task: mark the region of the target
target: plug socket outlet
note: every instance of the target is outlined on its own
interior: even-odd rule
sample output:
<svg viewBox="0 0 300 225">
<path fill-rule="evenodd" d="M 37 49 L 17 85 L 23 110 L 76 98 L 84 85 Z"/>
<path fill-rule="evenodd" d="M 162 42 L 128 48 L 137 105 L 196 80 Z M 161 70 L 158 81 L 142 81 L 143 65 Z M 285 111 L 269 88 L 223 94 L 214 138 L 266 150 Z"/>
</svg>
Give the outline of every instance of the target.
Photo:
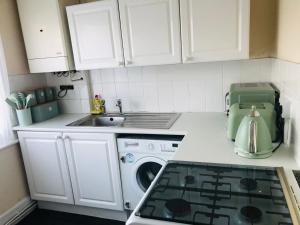
<svg viewBox="0 0 300 225">
<path fill-rule="evenodd" d="M 74 90 L 74 86 L 72 85 L 60 85 L 60 90 Z"/>
</svg>

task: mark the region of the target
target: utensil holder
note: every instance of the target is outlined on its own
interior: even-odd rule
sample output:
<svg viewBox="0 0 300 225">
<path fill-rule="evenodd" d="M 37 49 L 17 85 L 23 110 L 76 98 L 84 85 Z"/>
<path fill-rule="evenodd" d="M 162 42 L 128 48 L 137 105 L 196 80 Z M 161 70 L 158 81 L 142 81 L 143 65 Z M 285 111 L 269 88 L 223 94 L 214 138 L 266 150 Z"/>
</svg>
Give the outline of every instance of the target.
<svg viewBox="0 0 300 225">
<path fill-rule="evenodd" d="M 16 110 L 17 116 L 19 122 L 19 126 L 27 126 L 32 124 L 32 119 L 31 112 L 30 108 L 26 108 L 28 109 Z"/>
</svg>

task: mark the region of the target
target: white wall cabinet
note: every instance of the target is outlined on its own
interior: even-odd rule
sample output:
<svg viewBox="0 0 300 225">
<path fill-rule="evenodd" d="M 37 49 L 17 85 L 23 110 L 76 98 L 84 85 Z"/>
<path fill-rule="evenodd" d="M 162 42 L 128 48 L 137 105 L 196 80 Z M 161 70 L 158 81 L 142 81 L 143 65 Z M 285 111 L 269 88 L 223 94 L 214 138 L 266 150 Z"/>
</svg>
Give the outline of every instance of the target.
<svg viewBox="0 0 300 225">
<path fill-rule="evenodd" d="M 120 67 L 124 66 L 123 52 L 119 17 L 117 0 L 105 0 L 78 5 L 67 7 L 67 12 L 72 43 L 75 65 L 77 70 L 91 69 L 115 67 Z"/>
<path fill-rule="evenodd" d="M 250 0 L 228 0 L 224 1 L 216 0 L 180 0 L 181 22 L 182 46 L 182 55 L 184 63 L 227 60 L 245 59 L 249 57 L 249 37 L 250 15 Z"/>
<path fill-rule="evenodd" d="M 25 167 L 31 196 L 32 199 L 39 200 L 73 204 L 74 203 L 73 196 L 65 151 L 61 133 L 35 132 L 18 132 Z"/>
<path fill-rule="evenodd" d="M 63 71 L 74 69 L 71 47 L 69 37 L 69 33 L 67 29 L 67 21 L 66 17 L 65 6 L 69 5 L 78 4 L 80 0 L 17 0 L 18 8 L 26 50 L 30 71 L 32 73 Z"/>
<path fill-rule="evenodd" d="M 125 66 L 138 66 L 151 65 L 170 64 L 181 63 L 181 50 L 180 29 L 179 2 L 176 0 L 119 0 L 119 4 L 121 23 L 125 61 Z"/>
<path fill-rule="evenodd" d="M 126 66 L 125 67 L 168 64 L 201 62 L 244 59 L 249 58 L 250 1 L 251 0 L 230 0 L 226 1 L 214 0 L 104 0 L 67 7 L 69 23 L 76 67 L 78 69 L 90 69 Z"/>
<path fill-rule="evenodd" d="M 78 205 L 117 210 L 123 210 L 123 205 L 120 175 L 116 145 L 115 134 L 85 133 L 66 133 L 64 136 L 66 147 L 70 172 L 74 194 L 75 204 Z"/>
</svg>

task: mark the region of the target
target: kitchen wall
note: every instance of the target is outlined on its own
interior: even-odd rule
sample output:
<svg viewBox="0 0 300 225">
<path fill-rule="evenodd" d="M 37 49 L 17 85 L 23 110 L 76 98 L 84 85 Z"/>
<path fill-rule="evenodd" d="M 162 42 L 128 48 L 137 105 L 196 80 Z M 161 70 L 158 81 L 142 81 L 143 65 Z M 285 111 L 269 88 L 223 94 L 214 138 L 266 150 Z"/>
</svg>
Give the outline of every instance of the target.
<svg viewBox="0 0 300 225">
<path fill-rule="evenodd" d="M 281 93 L 281 103 L 283 104 L 284 116 L 291 119 L 291 125 L 292 123 L 291 132 L 291 149 L 294 151 L 295 157 L 300 166 L 300 77 L 300 64 L 290 62 L 278 59 L 271 59 L 271 80 L 279 89 Z"/>
<path fill-rule="evenodd" d="M 20 150 L 18 145 L 14 145 L 0 150 L 0 192 L 0 218 L 2 213 L 6 212 L 7 210 L 11 208 L 24 198 L 28 196 L 27 186 L 23 164 L 20 154 Z"/>
<path fill-rule="evenodd" d="M 51 87 L 56 87 L 58 93 L 60 85 L 74 85 L 74 90 L 69 90 L 66 96 L 59 101 L 60 109 L 65 113 L 90 113 L 90 101 L 91 97 L 89 88 L 90 78 L 88 71 L 84 71 L 76 73 L 71 78 L 69 74 L 67 77 L 54 75 L 53 73 L 49 73 L 46 75 L 47 85 Z M 83 78 L 83 80 L 72 82 L 72 80 L 81 79 L 79 78 Z"/>
<path fill-rule="evenodd" d="M 224 111 L 224 97 L 231 83 L 242 82 L 270 81 L 270 59 L 258 59 L 252 60 L 204 63 L 155 66 L 94 70 L 90 71 L 90 82 L 87 75 L 84 81 L 78 82 L 70 82 L 70 78 L 58 77 L 48 74 L 47 81 L 48 85 L 57 87 L 61 84 L 73 84 L 75 87 L 74 91 L 69 91 L 67 96 L 61 101 L 61 105 L 64 111 L 68 113 L 84 113 L 89 112 L 89 81 L 92 95 L 99 94 L 106 100 L 107 112 L 117 111 L 119 109 L 115 106 L 117 97 L 122 99 L 124 111 L 172 112 L 220 112 Z"/>
<path fill-rule="evenodd" d="M 0 218 L 6 211 L 10 209 L 19 202 L 23 199 L 28 196 L 28 192 L 24 169 L 23 164 L 21 157 L 20 148 L 18 143 L 13 145 L 2 149 L 0 149 L 0 212 Z M 44 74 L 28 74 L 24 75 L 10 75 L 9 78 L 10 87 L 11 91 L 16 91 L 23 90 L 32 89 L 37 87 L 46 86 L 46 78 Z"/>
<path fill-rule="evenodd" d="M 293 62 L 300 63 L 300 28 L 299 24 L 300 16 L 299 12 L 300 10 L 300 1 L 290 0 L 278 0 L 277 21 L 277 38 L 275 52 L 275 57 Z"/>
<path fill-rule="evenodd" d="M 162 112 L 220 112 L 224 111 L 224 97 L 231 83 L 242 82 L 269 81 L 270 77 L 270 59 L 260 59 L 258 60 L 251 60 L 207 63 L 185 64 L 129 68 L 117 69 L 95 70 L 90 72 L 92 85 L 91 86 L 93 94 L 101 94 L 106 101 L 108 111 L 116 111 L 115 102 L 117 98 L 121 98 L 125 111 L 139 111 Z"/>
<path fill-rule="evenodd" d="M 13 91 L 17 91 L 28 90 L 36 88 L 43 87 L 47 85 L 46 78 L 45 74 L 27 74 L 23 75 L 11 75 L 9 76 L 10 90 Z"/>
<path fill-rule="evenodd" d="M 22 33 L 18 13 L 16 0 L 0 0 L 0 33 L 3 43 L 5 55 L 7 66 L 8 74 L 25 74 L 29 72 L 28 65 Z"/>
<path fill-rule="evenodd" d="M 24 75 L 9 75 L 9 79 L 10 91 L 12 92 L 16 91 L 31 90 L 36 88 L 45 87 L 47 84 L 46 79 L 46 75 L 44 74 L 26 74 Z M 12 118 L 13 124 L 17 125 L 17 121 L 15 113 L 13 111 L 12 116 Z"/>
<path fill-rule="evenodd" d="M 269 57 L 274 55 L 276 37 L 277 21 L 277 8 L 278 0 L 251 0 L 251 7 L 250 11 L 251 15 L 250 18 L 250 58 L 262 58 Z"/>
</svg>

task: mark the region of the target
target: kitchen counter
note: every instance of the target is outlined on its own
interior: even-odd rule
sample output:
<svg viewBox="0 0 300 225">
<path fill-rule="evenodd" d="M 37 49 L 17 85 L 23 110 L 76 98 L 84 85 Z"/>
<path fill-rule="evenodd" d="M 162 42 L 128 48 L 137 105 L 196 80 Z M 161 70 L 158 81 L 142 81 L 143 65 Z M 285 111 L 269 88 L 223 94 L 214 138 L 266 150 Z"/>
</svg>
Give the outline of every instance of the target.
<svg viewBox="0 0 300 225">
<path fill-rule="evenodd" d="M 88 114 L 64 114 L 50 120 L 24 127 L 14 127 L 15 131 L 62 132 L 93 132 L 116 133 L 132 133 L 155 134 L 163 134 L 186 135 L 179 150 L 175 155 L 173 159 L 175 160 L 204 162 L 238 164 L 262 166 L 272 166 L 278 167 L 282 166 L 286 169 L 290 170 L 299 168 L 294 158 L 294 154 L 292 150 L 283 144 L 272 156 L 266 159 L 248 159 L 237 156 L 233 150 L 234 146 L 232 141 L 226 139 L 226 124 L 227 118 L 225 114 L 221 113 L 182 113 L 178 119 L 170 129 L 147 129 L 133 128 L 111 127 L 73 127 L 65 126 L 87 115 Z"/>
</svg>

